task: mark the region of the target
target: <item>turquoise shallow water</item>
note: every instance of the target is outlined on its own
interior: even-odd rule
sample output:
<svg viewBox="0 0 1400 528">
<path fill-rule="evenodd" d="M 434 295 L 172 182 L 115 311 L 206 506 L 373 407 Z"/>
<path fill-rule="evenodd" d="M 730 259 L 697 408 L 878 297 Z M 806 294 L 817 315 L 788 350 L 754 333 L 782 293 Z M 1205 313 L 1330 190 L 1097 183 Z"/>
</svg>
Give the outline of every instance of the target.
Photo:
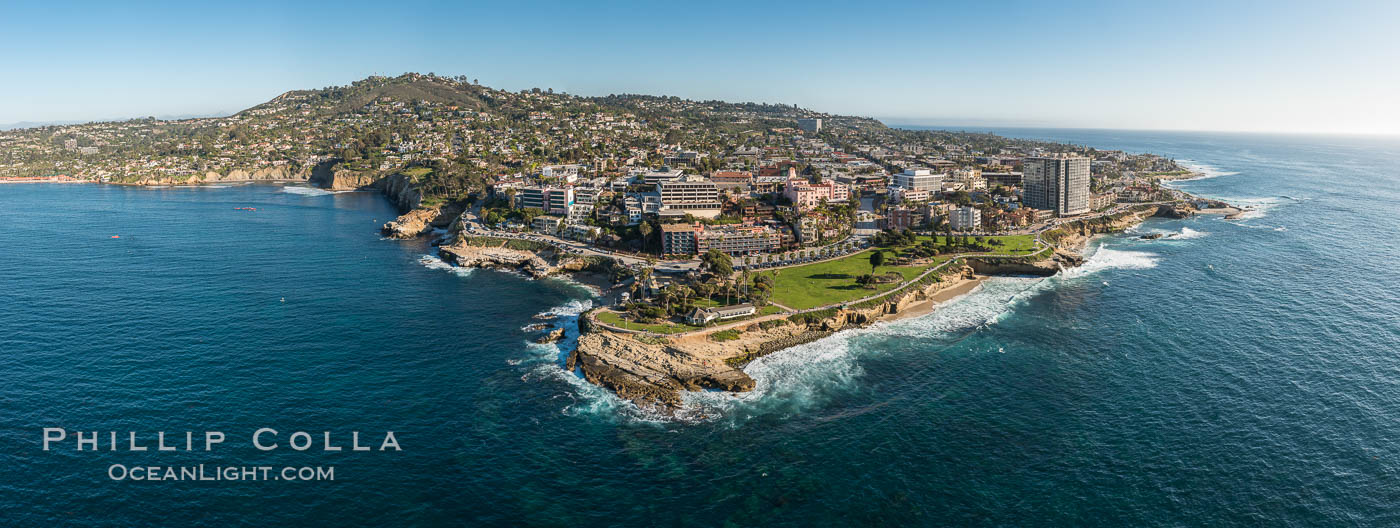
<svg viewBox="0 0 1400 528">
<path fill-rule="evenodd" d="M 1121 236 L 1101 239 L 1087 266 L 1051 280 L 997 279 L 932 315 L 847 333 L 764 358 L 749 367 L 759 389 L 740 398 L 710 392 L 690 397 L 688 422 L 651 417 L 560 371 L 556 347 L 529 344 L 523 328 L 539 312 L 576 313 L 589 305 L 587 289 L 563 280 L 532 281 L 497 272 L 458 273 L 424 262 L 424 243 L 381 240 L 375 230 L 394 213 L 381 197 L 364 193 L 326 194 L 266 186 L 148 189 L 82 185 L 0 185 L 0 433 L 0 517 L 7 524 L 81 523 L 94 525 L 263 523 L 549 525 L 869 525 L 895 523 L 926 525 L 1392 525 L 1400 516 L 1400 306 L 1396 208 L 1400 144 L 1392 140 L 1058 130 L 1007 130 L 1002 133 L 1161 153 L 1203 165 L 1216 177 L 1178 184 L 1193 192 L 1260 206 L 1247 220 L 1151 220 L 1139 231 L 1175 234 L 1152 242 Z M 226 431 L 230 441 L 213 453 L 42 452 L 40 427 L 106 431 Z M 105 474 L 110 463 L 336 466 L 334 482 L 112 482 Z M 402 452 L 257 451 L 245 438 L 263 425 L 283 431 L 396 431 Z"/>
</svg>

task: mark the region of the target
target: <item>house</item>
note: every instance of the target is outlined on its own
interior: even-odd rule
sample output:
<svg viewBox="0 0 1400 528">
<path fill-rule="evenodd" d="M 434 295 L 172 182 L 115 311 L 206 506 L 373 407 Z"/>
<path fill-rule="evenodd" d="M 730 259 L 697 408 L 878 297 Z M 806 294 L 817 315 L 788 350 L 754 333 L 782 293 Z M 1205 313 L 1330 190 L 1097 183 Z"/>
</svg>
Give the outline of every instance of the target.
<svg viewBox="0 0 1400 528">
<path fill-rule="evenodd" d="M 725 320 L 749 316 L 756 314 L 757 310 L 755 306 L 748 303 L 736 305 L 712 308 L 697 308 L 686 316 L 687 323 L 697 326 L 701 326 L 717 320 Z"/>
<path fill-rule="evenodd" d="M 563 220 L 560 216 L 542 215 L 534 218 L 531 224 L 532 229 L 537 232 L 551 234 L 557 232 Z"/>
</svg>

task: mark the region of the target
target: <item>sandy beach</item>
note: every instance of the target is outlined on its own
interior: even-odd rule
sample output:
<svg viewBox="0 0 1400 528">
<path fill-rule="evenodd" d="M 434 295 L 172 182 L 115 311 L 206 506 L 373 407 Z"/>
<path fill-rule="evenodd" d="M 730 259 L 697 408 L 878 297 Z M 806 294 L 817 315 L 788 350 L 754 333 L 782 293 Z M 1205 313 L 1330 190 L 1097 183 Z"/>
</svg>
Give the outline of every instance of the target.
<svg viewBox="0 0 1400 528">
<path fill-rule="evenodd" d="M 977 276 L 971 279 L 961 279 L 957 284 L 934 293 L 931 298 L 914 304 L 887 319 L 889 320 L 898 320 L 922 316 L 932 313 L 940 306 L 948 302 L 971 292 L 989 277 L 985 276 Z"/>
</svg>

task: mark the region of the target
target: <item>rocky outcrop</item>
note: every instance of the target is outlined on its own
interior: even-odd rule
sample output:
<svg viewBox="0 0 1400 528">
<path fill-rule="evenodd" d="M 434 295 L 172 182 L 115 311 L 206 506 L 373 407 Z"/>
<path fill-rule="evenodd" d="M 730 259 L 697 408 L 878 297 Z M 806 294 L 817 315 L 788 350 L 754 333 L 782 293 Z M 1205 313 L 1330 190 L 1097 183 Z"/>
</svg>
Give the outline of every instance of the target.
<svg viewBox="0 0 1400 528">
<path fill-rule="evenodd" d="M 1062 250 L 1056 250 L 1049 259 L 1033 260 L 1021 258 L 982 258 L 972 257 L 965 260 L 972 267 L 977 274 L 993 276 L 1003 275 L 1030 276 L 1051 276 L 1064 269 L 1081 265 L 1084 259 L 1080 254 Z"/>
<path fill-rule="evenodd" d="M 536 339 L 535 342 L 541 344 L 554 343 L 563 340 L 565 336 L 565 329 L 561 328 L 556 328 L 548 332 L 547 332 Z"/>
<path fill-rule="evenodd" d="M 552 252 L 537 253 L 529 251 L 500 247 L 488 247 L 459 243 L 439 247 L 439 256 L 445 261 L 458 267 L 500 269 L 523 272 L 535 278 L 543 278 L 554 272 L 554 267 L 550 261 L 553 256 Z"/>
<path fill-rule="evenodd" d="M 520 272 L 537 279 L 563 273 L 594 272 L 614 277 L 620 266 L 613 258 L 601 256 L 580 256 L 556 251 L 552 246 L 536 243 L 525 243 L 538 249 L 528 250 L 509 247 L 512 242 L 505 239 L 461 236 L 459 232 L 452 242 L 439 246 L 439 256 L 445 261 L 458 267 L 500 269 Z"/>
<path fill-rule="evenodd" d="M 1091 237 L 1101 234 L 1120 232 L 1141 223 L 1149 217 L 1183 218 L 1195 213 L 1195 209 L 1191 205 L 1184 203 L 1153 205 L 1143 205 L 1115 215 L 1067 222 L 1041 236 L 1051 239 L 1059 248 L 1076 250 L 1085 246 Z"/>
<path fill-rule="evenodd" d="M 428 233 L 435 229 L 440 229 L 448 227 L 461 215 L 465 208 L 461 203 L 454 203 L 443 206 L 430 208 L 416 208 L 383 225 L 381 230 L 384 235 L 393 238 L 405 239 L 418 237 Z"/>
</svg>

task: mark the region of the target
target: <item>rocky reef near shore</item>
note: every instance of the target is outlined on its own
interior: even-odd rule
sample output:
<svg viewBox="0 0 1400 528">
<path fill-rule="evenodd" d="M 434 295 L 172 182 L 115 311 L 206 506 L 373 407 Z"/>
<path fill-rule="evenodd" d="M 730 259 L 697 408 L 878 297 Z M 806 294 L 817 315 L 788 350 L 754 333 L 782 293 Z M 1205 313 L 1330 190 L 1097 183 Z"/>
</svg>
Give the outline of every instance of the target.
<svg viewBox="0 0 1400 528">
<path fill-rule="evenodd" d="M 1084 247 L 1090 239 L 1097 235 L 1121 232 L 1127 229 L 1140 224 L 1149 217 L 1156 217 L 1177 219 L 1189 217 L 1196 214 L 1198 210 L 1190 204 L 1182 202 L 1169 204 L 1147 204 L 1131 208 L 1118 214 L 1090 219 L 1070 221 L 1042 234 L 1042 238 L 1058 246 L 1057 255 L 1068 250 L 1077 250 Z"/>
</svg>

